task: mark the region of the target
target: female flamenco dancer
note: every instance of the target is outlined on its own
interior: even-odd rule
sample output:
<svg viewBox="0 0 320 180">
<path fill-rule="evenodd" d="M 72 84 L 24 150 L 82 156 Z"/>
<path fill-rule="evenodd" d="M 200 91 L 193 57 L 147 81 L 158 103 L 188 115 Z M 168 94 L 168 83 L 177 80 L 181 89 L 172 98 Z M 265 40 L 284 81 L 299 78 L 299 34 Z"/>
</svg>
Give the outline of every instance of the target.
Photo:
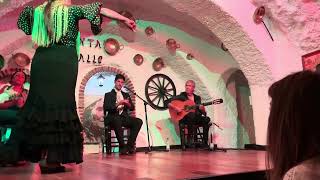
<svg viewBox="0 0 320 180">
<path fill-rule="evenodd" d="M 48 0 L 35 8 L 28 6 L 24 8 L 19 17 L 18 22 L 18 27 L 28 35 L 32 35 L 32 41 L 38 46 L 32 60 L 30 82 L 30 89 L 28 97 L 24 106 L 18 114 L 20 120 L 17 125 L 17 132 L 12 134 L 12 139 L 19 139 L 20 149 L 23 143 L 23 151 L 20 151 L 24 159 L 33 162 L 39 162 L 41 173 L 50 173 L 65 172 L 65 167 L 61 164 L 70 163 L 81 163 L 83 160 L 83 140 L 82 133 L 83 129 L 76 111 L 75 91 L 78 69 L 78 55 L 80 43 L 79 24 L 79 20 L 86 19 L 90 22 L 92 32 L 97 35 L 101 30 L 101 15 L 121 21 L 134 31 L 136 27 L 135 22 L 123 16 L 112 10 L 101 7 L 103 5 L 97 2 L 90 4 L 78 6 L 71 5 L 71 0 Z"/>
</svg>

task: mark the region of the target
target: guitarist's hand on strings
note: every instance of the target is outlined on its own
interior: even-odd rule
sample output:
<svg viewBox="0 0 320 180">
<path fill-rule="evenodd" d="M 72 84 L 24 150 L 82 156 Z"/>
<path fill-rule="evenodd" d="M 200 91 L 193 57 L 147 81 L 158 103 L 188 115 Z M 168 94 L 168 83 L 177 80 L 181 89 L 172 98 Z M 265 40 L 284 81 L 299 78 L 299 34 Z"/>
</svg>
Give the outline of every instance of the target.
<svg viewBox="0 0 320 180">
<path fill-rule="evenodd" d="M 199 110 L 203 112 L 206 112 L 204 105 L 199 105 Z"/>
<path fill-rule="evenodd" d="M 174 107 L 174 109 L 178 114 L 182 112 L 182 109 L 177 107 Z"/>
<path fill-rule="evenodd" d="M 206 115 L 206 113 L 205 106 L 201 105 L 200 104 L 199 109 L 202 113 L 202 114 Z"/>
<path fill-rule="evenodd" d="M 173 105 L 170 103 L 168 105 L 169 109 L 170 108 L 177 112 L 177 113 L 181 113 L 182 111 L 182 109 Z"/>
</svg>

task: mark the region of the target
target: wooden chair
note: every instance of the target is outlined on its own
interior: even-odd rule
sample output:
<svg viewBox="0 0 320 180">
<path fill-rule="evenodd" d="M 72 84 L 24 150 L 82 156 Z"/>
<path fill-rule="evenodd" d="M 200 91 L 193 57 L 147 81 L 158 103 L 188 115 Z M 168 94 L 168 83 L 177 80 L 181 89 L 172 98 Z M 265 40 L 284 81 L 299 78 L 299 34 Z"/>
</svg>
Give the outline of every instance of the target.
<svg viewBox="0 0 320 180">
<path fill-rule="evenodd" d="M 187 146 L 190 147 L 194 148 L 198 146 L 202 145 L 205 143 L 204 140 L 203 125 L 191 125 L 191 132 L 188 131 L 188 126 L 189 125 L 180 123 L 179 126 L 180 133 L 181 145 L 182 150 L 185 150 Z M 211 124 L 208 125 L 211 126 Z"/>
<path fill-rule="evenodd" d="M 105 150 L 107 154 L 112 154 L 110 153 L 115 152 L 115 148 L 119 147 L 119 144 L 117 140 L 116 136 L 114 132 L 114 130 L 110 125 L 106 125 L 105 128 L 105 137 L 103 142 L 104 142 L 102 146 L 102 153 L 105 153 Z M 124 132 L 123 137 L 126 144 L 128 140 L 129 131 L 130 130 L 125 127 L 122 127 Z"/>
</svg>

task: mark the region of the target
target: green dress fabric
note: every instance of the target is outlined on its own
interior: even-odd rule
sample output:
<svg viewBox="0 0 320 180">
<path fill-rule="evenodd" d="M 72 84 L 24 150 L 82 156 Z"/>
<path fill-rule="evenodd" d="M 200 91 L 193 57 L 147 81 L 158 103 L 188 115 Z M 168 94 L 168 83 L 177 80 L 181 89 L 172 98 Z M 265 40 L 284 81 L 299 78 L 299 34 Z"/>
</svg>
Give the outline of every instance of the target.
<svg viewBox="0 0 320 180">
<path fill-rule="evenodd" d="M 25 152 L 24 157 L 28 161 L 36 162 L 40 160 L 45 151 L 47 162 L 72 163 L 80 163 L 84 160 L 82 159 L 83 149 L 83 140 L 82 133 L 83 129 L 76 110 L 75 92 L 78 70 L 78 58 L 76 49 L 79 26 L 79 20 L 86 19 L 91 23 L 91 29 L 95 35 L 101 31 L 100 27 L 101 23 L 100 11 L 101 3 L 93 3 L 82 6 L 70 6 L 68 13 L 68 31 L 65 36 L 61 38 L 60 42 L 48 46 L 50 47 L 38 47 L 32 60 L 30 82 L 30 91 L 25 105 L 18 114 L 20 118 L 17 127 L 16 137 L 24 139 Z M 18 27 L 28 35 L 32 34 L 32 23 L 34 8 L 27 6 L 21 13 L 18 20 Z"/>
</svg>

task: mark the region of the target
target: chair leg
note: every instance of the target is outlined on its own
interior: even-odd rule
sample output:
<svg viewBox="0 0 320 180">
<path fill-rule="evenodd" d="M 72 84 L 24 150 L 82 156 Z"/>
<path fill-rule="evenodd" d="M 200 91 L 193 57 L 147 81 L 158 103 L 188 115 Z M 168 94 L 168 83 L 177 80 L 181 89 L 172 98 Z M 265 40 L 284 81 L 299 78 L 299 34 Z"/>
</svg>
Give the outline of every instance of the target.
<svg viewBox="0 0 320 180">
<path fill-rule="evenodd" d="M 108 143 L 107 141 L 108 145 L 107 153 L 110 154 L 112 153 L 111 138 L 111 130 L 109 130 L 108 133 Z"/>
<path fill-rule="evenodd" d="M 102 152 L 103 155 L 105 151 L 105 146 L 104 148 L 105 142 L 104 140 L 101 136 L 101 142 L 102 148 L 101 146 L 102 150 L 101 152 Z"/>
<path fill-rule="evenodd" d="M 201 143 L 204 143 L 204 138 L 203 129 L 201 133 L 200 128 L 201 127 L 197 127 L 197 133 L 196 134 L 197 138 L 197 142 L 199 138 L 201 141 Z M 198 139 L 198 134 L 200 136 Z"/>
<path fill-rule="evenodd" d="M 190 134 L 189 138 L 190 136 L 189 145 L 190 143 L 190 147 L 195 148 L 196 146 L 197 138 L 197 134 L 195 130 L 195 127 L 193 126 L 192 125 L 190 130 L 191 130 Z"/>
<path fill-rule="evenodd" d="M 103 141 L 101 142 L 103 142 L 102 145 L 102 153 L 106 153 L 105 152 L 107 153 L 107 147 L 108 149 L 107 141 L 108 137 L 106 136 L 108 136 L 107 129 L 105 126 L 104 133 L 104 137 L 105 137 Z"/>
<path fill-rule="evenodd" d="M 184 125 L 179 125 L 180 134 L 181 146 L 182 150 L 185 150 L 186 149 L 185 142 L 185 135 L 186 137 L 185 133 L 185 129 Z"/>
<path fill-rule="evenodd" d="M 111 147 L 112 149 L 111 144 L 111 132 L 110 127 L 106 127 L 105 130 L 105 135 L 106 139 L 105 137 L 106 152 L 107 154 L 111 154 Z"/>
<path fill-rule="evenodd" d="M 119 147 L 119 142 L 118 144 L 117 137 L 115 136 L 110 136 L 112 135 L 111 131 L 112 131 L 110 126 L 106 126 L 105 129 L 105 138 L 104 145 L 105 143 L 106 153 L 108 154 L 112 154 L 110 153 L 115 152 L 115 147 Z M 123 137 L 124 139 L 126 145 L 128 141 L 128 137 L 130 134 L 130 130 L 124 128 L 123 135 Z M 104 148 L 103 146 L 103 150 L 104 152 Z M 113 141 L 114 140 L 116 141 Z"/>
</svg>

